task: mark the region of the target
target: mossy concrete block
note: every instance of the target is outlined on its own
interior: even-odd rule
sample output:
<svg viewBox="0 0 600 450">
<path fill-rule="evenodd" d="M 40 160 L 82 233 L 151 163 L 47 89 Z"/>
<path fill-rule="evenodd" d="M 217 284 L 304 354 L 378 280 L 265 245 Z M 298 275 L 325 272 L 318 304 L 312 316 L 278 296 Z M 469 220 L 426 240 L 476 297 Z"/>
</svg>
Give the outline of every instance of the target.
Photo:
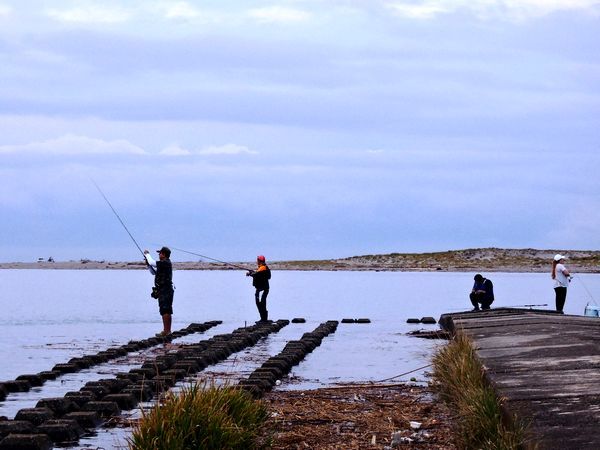
<svg viewBox="0 0 600 450">
<path fill-rule="evenodd" d="M 36 408 L 26 408 L 19 410 L 15 416 L 15 420 L 24 420 L 30 422 L 35 426 L 39 425 L 46 421 L 55 417 L 53 411 L 48 408 L 44 407 L 40 407 Z"/>
<path fill-rule="evenodd" d="M 44 381 L 51 380 L 55 380 L 60 374 L 59 372 L 53 371 L 43 371 L 38 373 L 38 374 Z"/>
<path fill-rule="evenodd" d="M 81 427 L 86 428 L 94 428 L 98 426 L 102 423 L 102 420 L 97 412 L 93 411 L 79 411 L 66 414 L 63 419 L 71 420 L 75 420 Z"/>
<path fill-rule="evenodd" d="M 98 413 L 102 417 L 106 417 L 115 416 L 120 414 L 120 409 L 117 403 L 112 401 L 91 401 L 82 406 L 82 411 L 94 411 Z"/>
<path fill-rule="evenodd" d="M 80 370 L 80 368 L 77 364 L 63 363 L 59 363 L 61 364 L 56 364 L 52 369 L 52 371 L 56 371 L 62 373 L 60 374 L 69 373 L 74 373 Z"/>
<path fill-rule="evenodd" d="M 78 405 L 80 408 L 84 404 L 90 401 L 97 400 L 97 396 L 93 392 L 89 391 L 76 391 L 72 392 L 67 392 L 64 397 L 67 398 Z"/>
<path fill-rule="evenodd" d="M 21 392 L 26 392 L 30 390 L 31 384 L 26 380 L 9 380 L 2 383 L 8 393 Z"/>
<path fill-rule="evenodd" d="M 30 422 L 25 420 L 4 420 L 0 422 L 0 439 L 12 433 L 15 434 L 26 434 L 33 433 L 34 429 L 34 425 Z"/>
<path fill-rule="evenodd" d="M 102 401 L 107 401 L 116 402 L 121 410 L 130 410 L 136 407 L 138 403 L 138 400 L 132 394 L 128 393 L 118 393 L 116 394 L 110 394 L 104 397 Z"/>
<path fill-rule="evenodd" d="M 121 393 L 127 394 L 131 394 L 136 399 L 140 402 L 144 402 L 148 401 L 152 399 L 154 395 L 154 391 L 149 386 L 145 385 L 134 385 L 124 389 Z"/>
<path fill-rule="evenodd" d="M 42 386 L 44 382 L 44 381 L 40 375 L 36 374 L 23 374 L 25 375 L 20 375 L 15 379 L 18 380 L 25 380 L 29 382 L 32 387 L 38 386 Z"/>
<path fill-rule="evenodd" d="M 45 434 L 11 434 L 0 440 L 0 450 L 52 450 L 53 444 L 50 438 Z"/>
<path fill-rule="evenodd" d="M 49 420 L 37 427 L 37 431 L 47 434 L 53 442 L 61 443 L 72 442 L 76 442 L 83 433 L 83 430 L 75 419 L 61 419 L 55 420 Z"/>
<path fill-rule="evenodd" d="M 36 405 L 36 408 L 43 408 L 45 407 L 51 410 L 55 415 L 59 417 L 71 412 L 78 410 L 79 406 L 73 401 L 67 397 L 57 397 L 55 398 L 44 398 L 39 400 Z"/>
</svg>

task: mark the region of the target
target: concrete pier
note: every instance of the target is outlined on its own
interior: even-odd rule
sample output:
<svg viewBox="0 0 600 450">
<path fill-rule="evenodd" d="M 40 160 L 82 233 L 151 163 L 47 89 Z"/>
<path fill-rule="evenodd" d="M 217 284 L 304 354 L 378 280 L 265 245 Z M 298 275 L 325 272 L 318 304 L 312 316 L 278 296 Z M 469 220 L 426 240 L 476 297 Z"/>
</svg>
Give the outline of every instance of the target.
<svg viewBox="0 0 600 450">
<path fill-rule="evenodd" d="M 451 332 L 462 332 L 468 335 L 473 341 L 480 359 L 486 370 L 487 377 L 499 396 L 505 398 L 505 407 L 509 413 L 516 414 L 528 424 L 532 443 L 537 444 L 539 450 L 552 449 L 599 449 L 600 445 L 600 318 L 564 315 L 546 310 L 530 310 L 507 308 L 499 308 L 483 312 L 470 312 L 443 314 L 439 322 L 442 328 Z"/>
</svg>

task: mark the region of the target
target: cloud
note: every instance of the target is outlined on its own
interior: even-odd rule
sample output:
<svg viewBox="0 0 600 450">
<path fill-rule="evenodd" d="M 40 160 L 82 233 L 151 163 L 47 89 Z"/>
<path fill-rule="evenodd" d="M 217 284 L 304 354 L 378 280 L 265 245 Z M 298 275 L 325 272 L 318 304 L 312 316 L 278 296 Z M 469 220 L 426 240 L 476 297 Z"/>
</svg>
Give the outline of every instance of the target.
<svg viewBox="0 0 600 450">
<path fill-rule="evenodd" d="M 69 9 L 50 9 L 46 11 L 48 16 L 60 22 L 75 23 L 88 23 L 115 24 L 125 22 L 129 20 L 131 15 L 128 11 L 122 8 L 95 6 L 91 5 Z"/>
<path fill-rule="evenodd" d="M 196 19 L 202 16 L 202 12 L 187 2 L 182 1 L 180 2 L 171 2 L 165 3 L 164 8 L 164 13 L 166 18 L 174 20 L 187 20 Z"/>
<path fill-rule="evenodd" d="M 451 10 L 452 6 L 448 4 L 444 5 L 437 1 L 426 1 L 420 4 L 408 3 L 391 3 L 387 6 L 397 15 L 411 19 L 430 19 L 442 14 L 448 13 Z"/>
<path fill-rule="evenodd" d="M 6 5 L 2 4 L 0 4 L 0 18 L 3 17 L 8 17 L 12 12 L 12 8 Z"/>
<path fill-rule="evenodd" d="M 176 144 L 170 145 L 159 152 L 159 154 L 167 156 L 178 156 L 201 155 L 229 155 L 252 154 L 256 154 L 259 152 L 251 150 L 245 146 L 230 143 L 219 146 L 208 146 L 198 150 L 191 150 L 183 148 Z"/>
<path fill-rule="evenodd" d="M 203 149 L 198 152 L 199 154 L 206 155 L 226 155 L 249 154 L 257 154 L 258 152 L 249 149 L 245 146 L 233 144 L 226 144 L 221 146 L 210 146 Z"/>
<path fill-rule="evenodd" d="M 253 9 L 249 11 L 249 16 L 263 23 L 280 23 L 301 22 L 310 18 L 310 14 L 303 10 L 276 6 Z"/>
<path fill-rule="evenodd" d="M 33 153 L 37 154 L 72 155 L 107 154 L 120 154 L 141 155 L 146 153 L 143 149 L 125 140 L 121 139 L 110 141 L 82 136 L 68 134 L 58 138 L 42 141 L 16 145 L 0 145 L 0 154 L 29 154 Z"/>
<path fill-rule="evenodd" d="M 159 153 L 160 155 L 171 156 L 187 156 L 192 154 L 192 152 L 188 150 L 183 148 L 176 144 L 174 144 L 162 149 Z"/>
<path fill-rule="evenodd" d="M 385 6 L 398 16 L 410 19 L 425 20 L 433 19 L 443 15 L 461 12 L 470 13 L 480 19 L 496 18 L 513 21 L 521 21 L 545 16 L 554 13 L 564 11 L 580 11 L 595 14 L 600 13 L 600 6 L 597 0 L 458 0 L 450 2 L 443 0 L 426 0 L 418 2 L 398 1 L 388 2 Z"/>
</svg>

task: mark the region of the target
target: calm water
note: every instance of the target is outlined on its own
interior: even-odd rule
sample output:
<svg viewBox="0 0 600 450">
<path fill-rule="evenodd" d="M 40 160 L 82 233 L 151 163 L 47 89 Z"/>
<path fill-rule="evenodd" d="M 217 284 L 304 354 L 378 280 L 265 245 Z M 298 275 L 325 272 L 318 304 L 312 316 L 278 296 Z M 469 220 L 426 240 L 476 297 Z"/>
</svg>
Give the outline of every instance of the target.
<svg viewBox="0 0 600 450">
<path fill-rule="evenodd" d="M 343 324 L 291 372 L 295 382 L 284 382 L 280 388 L 310 388 L 338 383 L 382 380 L 428 364 L 432 351 L 444 342 L 408 337 L 406 332 L 417 329 L 437 329 L 437 325 L 408 325 L 405 320 L 410 317 L 434 316 L 437 320 L 442 313 L 471 309 L 468 295 L 473 282 L 473 273 L 419 272 L 308 272 L 282 271 L 273 273 L 268 308 L 272 319 L 307 318 L 307 324 L 291 324 L 256 347 L 232 358 L 209 370 L 215 376 L 251 371 L 262 362 L 258 360 L 278 353 L 289 339 L 296 339 L 325 320 L 370 317 L 372 324 Z M 120 271 L 0 270 L 0 279 L 4 288 L 0 298 L 0 380 L 14 379 L 17 375 L 49 370 L 56 364 L 135 339 L 145 339 L 162 329 L 156 303 L 149 295 L 153 279 L 147 271 L 127 270 Z M 173 278 L 176 286 L 173 330 L 179 329 L 195 321 L 222 320 L 223 324 L 202 335 L 183 337 L 194 342 L 252 323 L 258 319 L 250 280 L 240 271 L 176 271 Z M 489 275 L 494 283 L 496 296 L 495 307 L 547 303 L 550 310 L 554 304 L 554 294 L 549 274 L 494 273 Z M 24 394 L 13 394 L 0 404 L 0 415 L 12 417 L 21 408 L 34 406 L 38 398 L 58 396 L 82 386 L 80 375 L 69 375 Z M 600 275 L 578 275 L 569 288 L 565 313 L 581 315 L 591 296 L 600 297 Z M 113 441 L 122 442 L 122 436 L 100 434 L 82 448 L 117 448 Z M 85 380 L 104 378 L 114 371 L 131 369 L 125 361 L 121 367 L 92 369 Z M 426 379 L 425 371 L 421 370 L 397 379 L 405 382 L 415 375 L 421 382 Z"/>
</svg>

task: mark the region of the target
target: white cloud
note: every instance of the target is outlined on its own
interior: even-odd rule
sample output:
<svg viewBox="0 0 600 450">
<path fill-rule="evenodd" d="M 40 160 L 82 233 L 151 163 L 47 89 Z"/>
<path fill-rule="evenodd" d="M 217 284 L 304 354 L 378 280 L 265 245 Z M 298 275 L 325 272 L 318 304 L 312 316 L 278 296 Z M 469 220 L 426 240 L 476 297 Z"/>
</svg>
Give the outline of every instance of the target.
<svg viewBox="0 0 600 450">
<path fill-rule="evenodd" d="M 195 19 L 202 16 L 202 12 L 187 2 L 180 1 L 182 2 L 171 2 L 165 3 L 164 10 L 165 16 L 167 19 L 184 20 L 188 20 Z"/>
<path fill-rule="evenodd" d="M 0 4 L 0 17 L 5 17 L 9 16 L 12 12 L 12 8 L 6 5 L 2 4 Z"/>
<path fill-rule="evenodd" d="M 469 12 L 480 18 L 489 18 L 494 17 L 509 20 L 524 20 L 543 16 L 560 11 L 577 10 L 596 14 L 600 13 L 600 3 L 596 0 L 456 0 L 451 2 L 446 0 L 424 0 L 419 2 L 405 1 L 393 1 L 385 4 L 394 14 L 405 18 L 423 20 L 432 19 L 441 15 L 459 12 Z"/>
<path fill-rule="evenodd" d="M 261 22 L 268 23 L 280 23 L 299 22 L 304 21 L 310 18 L 310 14 L 304 10 L 275 6 L 253 9 L 249 11 L 249 16 Z"/>
<path fill-rule="evenodd" d="M 228 155 L 251 154 L 256 154 L 259 152 L 251 150 L 245 146 L 230 143 L 219 146 L 208 146 L 198 150 L 191 150 L 183 148 L 176 144 L 171 145 L 163 149 L 159 153 L 160 155 L 171 156 L 209 155 Z"/>
<path fill-rule="evenodd" d="M 248 149 L 246 146 L 244 146 L 233 144 L 227 144 L 220 146 L 210 146 L 202 149 L 196 153 L 206 155 L 225 155 L 248 154 L 256 154 L 259 152 Z"/>
<path fill-rule="evenodd" d="M 438 1 L 426 1 L 419 4 L 411 3 L 397 2 L 388 4 L 388 7 L 396 14 L 400 16 L 412 19 L 430 19 L 442 14 L 448 13 L 453 6 L 448 4 L 444 5 Z"/>
<path fill-rule="evenodd" d="M 162 149 L 159 153 L 159 154 L 167 156 L 185 156 L 190 155 L 193 153 L 191 151 L 183 148 L 176 144 L 174 144 Z"/>
<path fill-rule="evenodd" d="M 147 153 L 143 149 L 123 139 L 109 141 L 82 136 L 68 134 L 59 138 L 36 142 L 18 145 L 4 145 L 0 146 L 0 154 L 25 154 L 29 153 L 53 155 L 78 155 L 101 154 L 134 154 L 139 155 Z"/>
<path fill-rule="evenodd" d="M 131 15 L 128 11 L 122 8 L 95 6 L 90 5 L 88 6 L 80 7 L 69 9 L 51 9 L 46 11 L 47 15 L 52 18 L 61 22 L 78 23 L 95 23 L 112 24 L 125 22 L 129 20 Z"/>
</svg>

